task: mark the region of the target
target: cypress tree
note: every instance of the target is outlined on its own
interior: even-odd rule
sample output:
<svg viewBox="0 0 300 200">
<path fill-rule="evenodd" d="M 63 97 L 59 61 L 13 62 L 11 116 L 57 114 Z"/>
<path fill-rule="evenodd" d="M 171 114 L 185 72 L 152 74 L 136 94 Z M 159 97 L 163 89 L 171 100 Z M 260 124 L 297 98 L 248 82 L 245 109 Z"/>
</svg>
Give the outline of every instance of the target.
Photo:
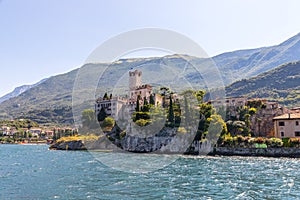
<svg viewBox="0 0 300 200">
<path fill-rule="evenodd" d="M 144 103 L 142 109 L 143 112 L 149 112 L 150 109 L 149 104 L 145 96 L 144 99 Z"/>
<path fill-rule="evenodd" d="M 108 96 L 106 92 L 103 97 L 103 99 L 108 99 Z"/>
<path fill-rule="evenodd" d="M 105 111 L 104 107 L 103 106 L 98 114 L 97 119 L 99 121 L 103 121 L 107 116 L 106 112 Z"/>
<path fill-rule="evenodd" d="M 150 105 L 155 105 L 154 95 L 152 93 L 150 96 Z"/>
<path fill-rule="evenodd" d="M 144 105 L 143 103 L 144 106 L 148 105 L 148 102 L 145 96 L 144 98 Z"/>
<path fill-rule="evenodd" d="M 174 113 L 173 106 L 172 95 L 170 95 L 169 98 L 170 101 L 169 106 L 168 121 L 173 128 L 174 125 Z"/>
<path fill-rule="evenodd" d="M 140 107 L 139 103 L 140 99 L 140 95 L 137 96 L 136 106 L 136 110 L 135 108 L 136 112 L 138 112 L 140 111 Z"/>
</svg>

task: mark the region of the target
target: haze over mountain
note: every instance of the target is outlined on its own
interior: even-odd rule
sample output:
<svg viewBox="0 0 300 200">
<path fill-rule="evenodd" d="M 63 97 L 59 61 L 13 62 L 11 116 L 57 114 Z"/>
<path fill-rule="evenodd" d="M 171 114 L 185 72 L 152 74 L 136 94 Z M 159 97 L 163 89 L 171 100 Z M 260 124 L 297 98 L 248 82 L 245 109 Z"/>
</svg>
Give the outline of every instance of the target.
<svg viewBox="0 0 300 200">
<path fill-rule="evenodd" d="M 180 74 L 185 78 L 187 82 L 191 82 L 201 88 L 205 88 L 209 79 L 212 85 L 215 81 L 212 76 L 207 77 L 206 71 L 208 72 L 213 68 L 213 64 L 210 59 L 204 58 L 198 58 L 185 55 L 174 55 L 157 58 L 122 59 L 113 63 L 102 63 L 86 64 L 80 69 L 83 73 L 81 83 L 86 87 L 81 91 L 77 91 L 77 98 L 84 98 L 85 94 L 93 92 L 95 98 L 101 95 L 106 91 L 110 91 L 115 83 L 132 68 L 143 66 L 148 66 L 143 76 L 145 83 L 149 81 L 153 83 L 159 81 L 163 84 L 176 86 L 172 83 L 168 79 L 168 73 Z M 73 119 L 72 106 L 72 93 L 75 79 L 77 75 L 78 69 L 64 74 L 51 77 L 39 84 L 27 90 L 19 95 L 1 103 L 0 106 L 0 118 L 18 118 L 22 117 L 31 119 L 41 123 L 72 123 Z M 254 76 L 268 71 L 288 62 L 300 61 L 300 34 L 299 34 L 278 45 L 273 46 L 247 50 L 242 50 L 220 54 L 212 58 L 216 64 L 221 75 L 224 85 L 228 85 L 236 81 Z M 251 96 L 255 95 L 251 93 L 252 89 L 248 87 L 243 88 L 242 85 L 249 84 L 243 80 L 232 85 L 227 89 L 228 95 L 240 95 L 250 93 Z M 100 78 L 98 72 L 108 67 L 100 80 L 96 92 L 94 83 Z M 82 106 L 93 109 L 93 102 L 89 98 Z M 193 70 L 193 65 L 199 66 L 202 72 L 198 73 Z M 270 86 L 277 86 L 271 83 L 273 78 L 268 78 L 266 83 L 270 80 Z M 262 77 L 255 79 L 251 79 L 251 84 L 257 80 L 261 80 Z M 256 93 L 257 97 L 263 96 L 263 92 Z M 152 74 L 151 80 L 147 79 L 147 74 Z M 276 92 L 280 97 L 284 93 Z M 298 81 L 296 77 L 289 80 Z M 162 66 L 169 66 L 169 70 Z M 278 73 L 278 79 L 282 79 Z M 291 76 L 297 77 L 297 73 Z M 270 77 L 264 74 L 263 77 Z M 78 100 L 73 99 L 73 103 Z M 288 90 L 287 87 L 282 90 Z"/>
<path fill-rule="evenodd" d="M 23 93 L 24 92 L 25 92 L 33 87 L 37 86 L 38 85 L 47 80 L 47 78 L 46 78 L 34 84 L 30 85 L 25 85 L 17 87 L 11 92 L 1 97 L 0 98 L 0 103 L 1 103 L 11 98 L 16 97 Z"/>
<path fill-rule="evenodd" d="M 216 63 L 222 72 L 226 72 L 229 76 L 231 71 L 232 78 L 224 78 L 225 84 L 227 85 L 235 81 L 245 78 L 249 78 L 274 68 L 280 65 L 288 62 L 292 62 L 300 60 L 300 33 L 291 38 L 281 43 L 281 44 L 269 47 L 265 47 L 256 49 L 246 50 L 242 50 L 220 54 L 212 58 Z"/>
</svg>

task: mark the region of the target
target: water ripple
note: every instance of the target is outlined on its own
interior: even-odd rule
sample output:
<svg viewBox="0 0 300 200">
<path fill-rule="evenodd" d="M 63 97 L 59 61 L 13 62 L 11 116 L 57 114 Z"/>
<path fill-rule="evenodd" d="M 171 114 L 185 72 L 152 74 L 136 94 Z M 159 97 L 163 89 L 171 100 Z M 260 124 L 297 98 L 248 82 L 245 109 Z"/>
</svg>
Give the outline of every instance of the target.
<svg viewBox="0 0 300 200">
<path fill-rule="evenodd" d="M 224 157 L 178 156 L 177 161 L 162 169 L 147 174 L 129 173 L 114 170 L 98 162 L 89 152 L 53 151 L 48 151 L 46 146 L 0 145 L 0 199 L 125 199 L 300 199 L 300 182 L 299 159 L 248 157 Z M 105 154 L 113 159 L 114 154 L 110 153 Z"/>
</svg>

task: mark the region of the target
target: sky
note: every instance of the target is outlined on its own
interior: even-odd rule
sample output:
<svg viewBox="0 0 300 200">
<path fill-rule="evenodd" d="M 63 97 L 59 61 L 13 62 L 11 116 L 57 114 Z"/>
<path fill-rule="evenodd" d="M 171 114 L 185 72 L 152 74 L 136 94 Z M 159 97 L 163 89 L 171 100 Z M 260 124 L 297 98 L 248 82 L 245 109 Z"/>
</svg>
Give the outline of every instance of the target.
<svg viewBox="0 0 300 200">
<path fill-rule="evenodd" d="M 0 0 L 0 25 L 1 29 L 0 46 L 0 96 L 12 91 L 15 87 L 26 84 L 33 84 L 44 78 L 70 71 L 81 66 L 92 51 L 105 41 L 121 33 L 141 28 L 160 28 L 175 31 L 188 37 L 200 45 L 210 57 L 224 52 L 275 45 L 280 43 L 300 32 L 300 14 L 299 10 L 300 1 L 296 0 L 166 0 L 153 0 L 149 1 L 143 0 L 27 0 Z"/>
</svg>

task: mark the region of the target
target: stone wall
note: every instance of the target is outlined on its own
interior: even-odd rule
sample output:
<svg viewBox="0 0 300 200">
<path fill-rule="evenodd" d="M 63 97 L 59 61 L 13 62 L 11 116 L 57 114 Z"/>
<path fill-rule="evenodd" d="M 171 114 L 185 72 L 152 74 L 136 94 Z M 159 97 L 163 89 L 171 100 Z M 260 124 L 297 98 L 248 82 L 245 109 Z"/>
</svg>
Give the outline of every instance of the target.
<svg viewBox="0 0 300 200">
<path fill-rule="evenodd" d="M 254 156 L 273 157 L 285 157 L 300 158 L 300 148 L 283 148 L 285 147 L 279 148 L 241 148 L 223 147 L 216 147 L 218 148 L 214 148 L 214 150 L 208 155 L 213 155 L 232 156 Z"/>
</svg>

